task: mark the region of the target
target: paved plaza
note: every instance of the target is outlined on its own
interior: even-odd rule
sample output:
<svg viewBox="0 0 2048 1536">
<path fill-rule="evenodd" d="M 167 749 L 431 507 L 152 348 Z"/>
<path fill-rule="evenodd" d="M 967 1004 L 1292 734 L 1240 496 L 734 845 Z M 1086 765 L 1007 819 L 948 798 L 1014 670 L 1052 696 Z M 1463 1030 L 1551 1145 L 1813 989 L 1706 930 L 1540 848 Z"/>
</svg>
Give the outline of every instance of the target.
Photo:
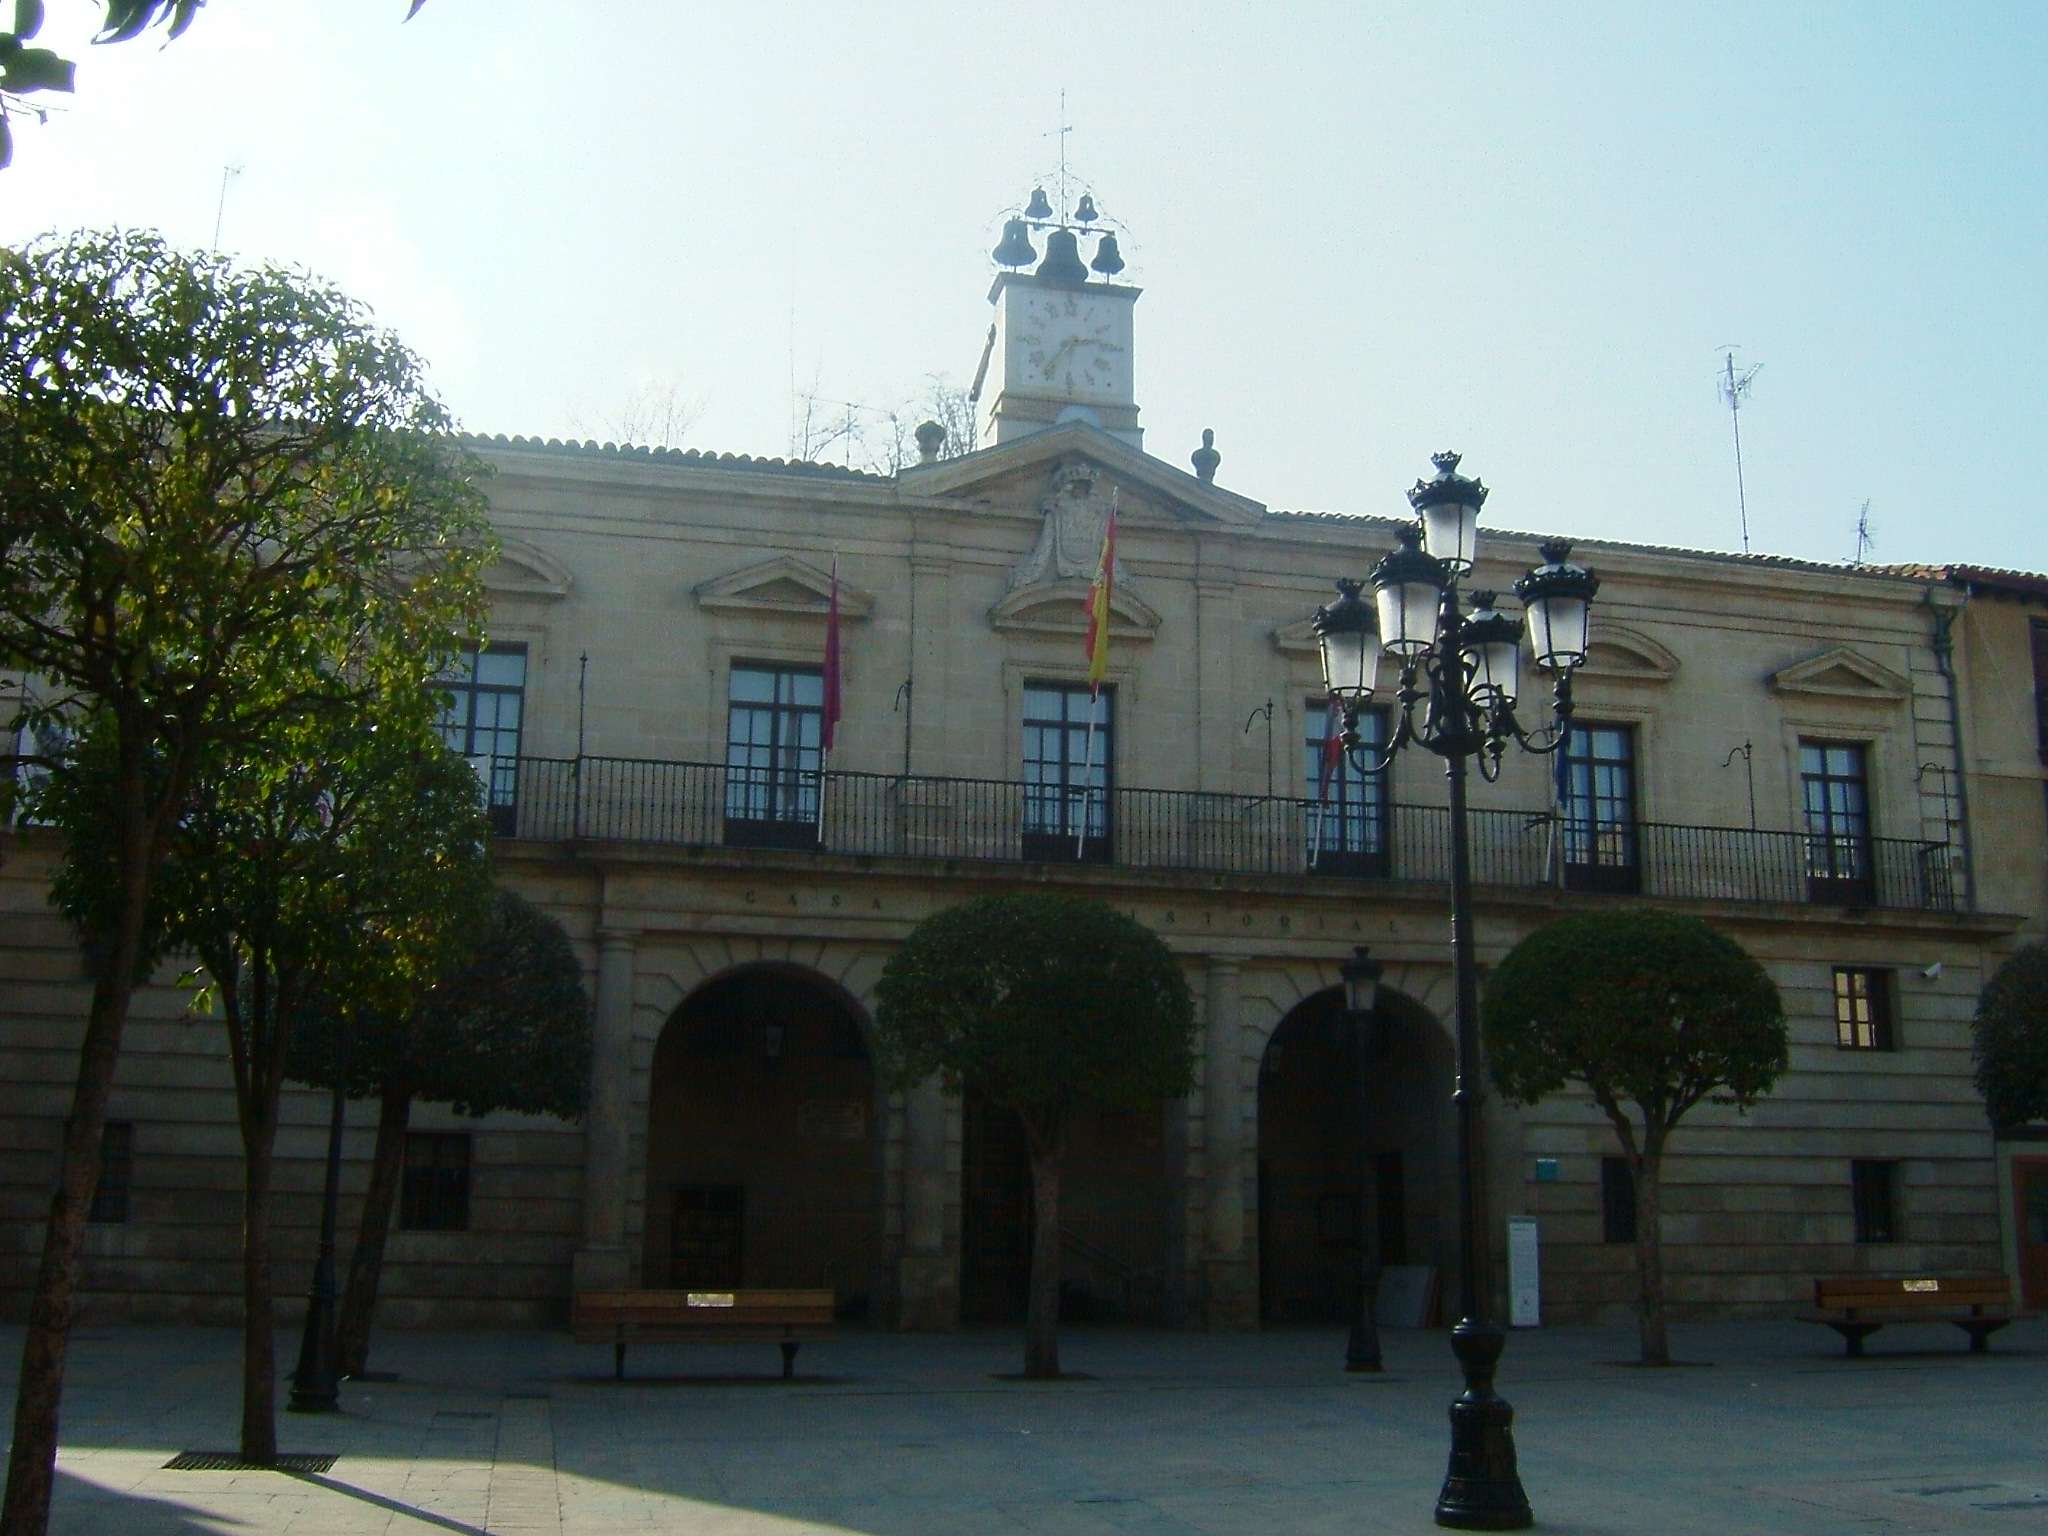
<svg viewBox="0 0 2048 1536">
<path fill-rule="evenodd" d="M 1016 1334 L 850 1335 L 803 1349 L 797 1381 L 784 1384 L 772 1345 L 636 1348 L 624 1385 L 610 1380 L 610 1352 L 548 1333 L 383 1333 L 373 1362 L 399 1379 L 344 1386 L 342 1416 L 280 1416 L 283 1449 L 339 1456 L 325 1474 L 165 1470 L 174 1453 L 235 1445 L 238 1336 L 233 1330 L 85 1328 L 74 1345 L 54 1529 L 71 1536 L 194 1533 L 700 1533 L 704 1536 L 937 1536 L 941 1533 L 1306 1533 L 1426 1531 L 1447 1448 L 1444 1410 L 1456 1382 L 1443 1333 L 1390 1333 L 1385 1376 L 1344 1376 L 1341 1335 L 1327 1330 L 1228 1336 L 1074 1329 L 1062 1339 L 1065 1366 L 1093 1378 L 1044 1385 L 1000 1379 L 1020 1365 Z M 2048 1322 L 2004 1332 L 1988 1357 L 1969 1357 L 1956 1329 L 1923 1324 L 1879 1333 L 1865 1361 L 1844 1360 L 1832 1333 L 1790 1323 L 1679 1328 L 1676 1353 L 1698 1365 L 1653 1372 L 1630 1367 L 1631 1327 L 1549 1329 L 1512 1338 L 1500 1383 L 1516 1407 L 1523 1476 L 1542 1530 L 1590 1533 L 2048 1532 Z M 0 1337 L 11 1368 L 20 1331 Z"/>
</svg>

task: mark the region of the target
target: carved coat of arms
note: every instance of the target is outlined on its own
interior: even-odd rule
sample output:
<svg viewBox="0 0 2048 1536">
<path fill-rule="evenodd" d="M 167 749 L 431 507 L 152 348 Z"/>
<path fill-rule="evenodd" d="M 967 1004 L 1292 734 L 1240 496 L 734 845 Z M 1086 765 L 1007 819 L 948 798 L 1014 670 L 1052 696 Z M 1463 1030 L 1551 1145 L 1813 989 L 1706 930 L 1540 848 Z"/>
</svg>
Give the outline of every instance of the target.
<svg viewBox="0 0 2048 1536">
<path fill-rule="evenodd" d="M 1071 579 L 1094 581 L 1111 502 L 1098 467 L 1083 458 L 1062 461 L 1050 472 L 1048 492 L 1039 502 L 1044 524 L 1032 549 L 1009 574 L 1007 590 L 1013 592 L 1031 586 Z M 1120 558 L 1114 577 L 1118 590 L 1128 592 L 1128 576 Z"/>
</svg>

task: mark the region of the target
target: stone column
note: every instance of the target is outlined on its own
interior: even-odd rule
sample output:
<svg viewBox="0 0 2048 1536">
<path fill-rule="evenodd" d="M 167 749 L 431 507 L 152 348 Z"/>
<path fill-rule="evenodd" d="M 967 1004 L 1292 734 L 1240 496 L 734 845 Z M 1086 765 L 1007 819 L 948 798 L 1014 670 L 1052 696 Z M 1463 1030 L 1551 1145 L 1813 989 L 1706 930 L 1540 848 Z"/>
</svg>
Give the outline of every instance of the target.
<svg viewBox="0 0 2048 1536">
<path fill-rule="evenodd" d="M 1256 1274 L 1245 1236 L 1242 1076 L 1242 1037 L 1239 966 L 1233 960 L 1213 958 L 1208 963 L 1205 1008 L 1206 1051 L 1204 1117 L 1207 1211 L 1205 1263 L 1208 1326 L 1212 1331 L 1255 1328 L 1258 1324 Z"/>
<path fill-rule="evenodd" d="M 898 1326 L 905 1331 L 944 1331 L 958 1326 L 958 1254 L 947 1252 L 945 1214 L 951 1181 L 947 1164 L 947 1103 L 936 1077 L 910 1090 L 905 1099 L 903 1182 L 903 1251 L 899 1272 Z"/>
<path fill-rule="evenodd" d="M 625 1244 L 626 1184 L 630 1141 L 631 1059 L 636 930 L 600 929 L 598 975 L 588 1101 L 585 1116 L 584 1237 L 574 1261 L 573 1282 L 577 1291 L 625 1287 L 633 1270 Z"/>
</svg>

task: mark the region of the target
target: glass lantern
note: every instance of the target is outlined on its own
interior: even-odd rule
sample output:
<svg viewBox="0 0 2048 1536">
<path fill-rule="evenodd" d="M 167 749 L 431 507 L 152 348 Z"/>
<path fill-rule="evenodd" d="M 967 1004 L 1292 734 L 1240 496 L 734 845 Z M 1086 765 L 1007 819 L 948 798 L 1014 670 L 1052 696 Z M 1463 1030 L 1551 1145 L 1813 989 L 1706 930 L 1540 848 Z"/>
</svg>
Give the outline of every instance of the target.
<svg viewBox="0 0 2048 1536">
<path fill-rule="evenodd" d="M 1472 678 L 1471 693 L 1478 702 L 1495 702 L 1512 709 L 1519 695 L 1522 624 L 1494 609 L 1496 593 L 1481 591 L 1473 593 L 1474 613 L 1467 619 L 1461 637 L 1462 653 Z"/>
<path fill-rule="evenodd" d="M 1456 474 L 1461 455 L 1447 452 L 1431 456 L 1438 473 L 1432 480 L 1420 481 L 1408 492 L 1408 499 L 1420 518 L 1424 550 L 1441 562 L 1455 576 L 1463 576 L 1475 564 L 1478 515 L 1488 493 L 1482 483 Z"/>
<path fill-rule="evenodd" d="M 1377 633 L 1372 606 L 1361 600 L 1359 583 L 1348 579 L 1338 580 L 1339 601 L 1318 609 L 1312 622 L 1319 644 L 1326 690 L 1345 710 L 1354 711 L 1372 695 L 1378 659 Z"/>
<path fill-rule="evenodd" d="M 1571 546 L 1563 540 L 1551 540 L 1539 547 L 1544 563 L 1517 581 L 1515 591 L 1524 603 L 1532 649 L 1538 665 L 1554 670 L 1575 668 L 1585 661 L 1589 642 L 1590 606 L 1599 586 L 1598 578 L 1588 567 L 1569 561 Z"/>
<path fill-rule="evenodd" d="M 1421 528 L 1411 525 L 1397 529 L 1397 547 L 1377 562 L 1370 575 L 1378 610 L 1381 644 L 1388 653 L 1404 660 L 1418 656 L 1429 648 L 1436 638 L 1442 595 L 1451 577 L 1445 565 L 1420 549 Z"/>
</svg>

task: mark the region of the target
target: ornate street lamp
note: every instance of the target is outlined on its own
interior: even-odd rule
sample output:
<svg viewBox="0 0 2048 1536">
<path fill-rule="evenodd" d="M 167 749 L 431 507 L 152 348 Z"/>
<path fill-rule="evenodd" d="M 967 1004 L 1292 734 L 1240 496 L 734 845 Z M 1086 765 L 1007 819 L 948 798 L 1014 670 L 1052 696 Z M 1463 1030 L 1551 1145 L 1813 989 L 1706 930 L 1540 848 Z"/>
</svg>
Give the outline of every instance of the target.
<svg viewBox="0 0 2048 1536">
<path fill-rule="evenodd" d="M 1434 1512 L 1437 1524 L 1464 1529 L 1520 1529 L 1534 1521 L 1516 1469 L 1511 1406 L 1494 1391 L 1493 1378 L 1506 1335 L 1489 1317 L 1489 1299 L 1479 1282 L 1481 1243 L 1477 1191 L 1481 1150 L 1477 988 L 1467 796 L 1468 761 L 1476 759 L 1482 778 L 1495 780 L 1509 743 L 1536 754 L 1564 748 L 1572 711 L 1571 674 L 1585 660 L 1590 606 L 1599 584 L 1593 572 L 1569 560 L 1570 545 L 1554 541 L 1541 546 L 1544 563 L 1516 582 L 1535 663 L 1556 675 L 1549 725 L 1532 734 L 1514 714 L 1520 690 L 1522 625 L 1494 609 L 1495 593 L 1476 592 L 1472 613 L 1462 606 L 1457 583 L 1473 566 L 1485 486 L 1457 474 L 1458 454 L 1435 454 L 1436 475 L 1407 493 L 1418 522 L 1397 531 L 1397 545 L 1371 571 L 1380 646 L 1400 664 L 1397 723 L 1384 751 L 1371 761 L 1357 730 L 1357 715 L 1371 695 L 1372 666 L 1357 657 L 1375 627 L 1355 583 L 1339 582 L 1340 599 L 1315 616 L 1327 687 L 1345 712 L 1344 748 L 1365 772 L 1384 772 L 1400 750 L 1413 744 L 1445 759 L 1450 801 L 1452 930 L 1455 986 L 1460 1263 L 1458 1319 L 1451 1338 L 1467 1387 L 1451 1407 L 1452 1441 L 1448 1472 Z"/>
<path fill-rule="evenodd" d="M 1368 1179 L 1372 1169 L 1368 1135 L 1370 1070 L 1377 1024 L 1378 990 L 1384 966 L 1362 946 L 1355 946 L 1353 958 L 1340 965 L 1349 1035 L 1354 1054 L 1355 1174 L 1357 1185 L 1354 1222 L 1355 1266 L 1352 1316 L 1344 1366 L 1347 1372 L 1376 1372 L 1384 1368 L 1375 1313 L 1380 1255 L 1368 1238 Z"/>
</svg>

